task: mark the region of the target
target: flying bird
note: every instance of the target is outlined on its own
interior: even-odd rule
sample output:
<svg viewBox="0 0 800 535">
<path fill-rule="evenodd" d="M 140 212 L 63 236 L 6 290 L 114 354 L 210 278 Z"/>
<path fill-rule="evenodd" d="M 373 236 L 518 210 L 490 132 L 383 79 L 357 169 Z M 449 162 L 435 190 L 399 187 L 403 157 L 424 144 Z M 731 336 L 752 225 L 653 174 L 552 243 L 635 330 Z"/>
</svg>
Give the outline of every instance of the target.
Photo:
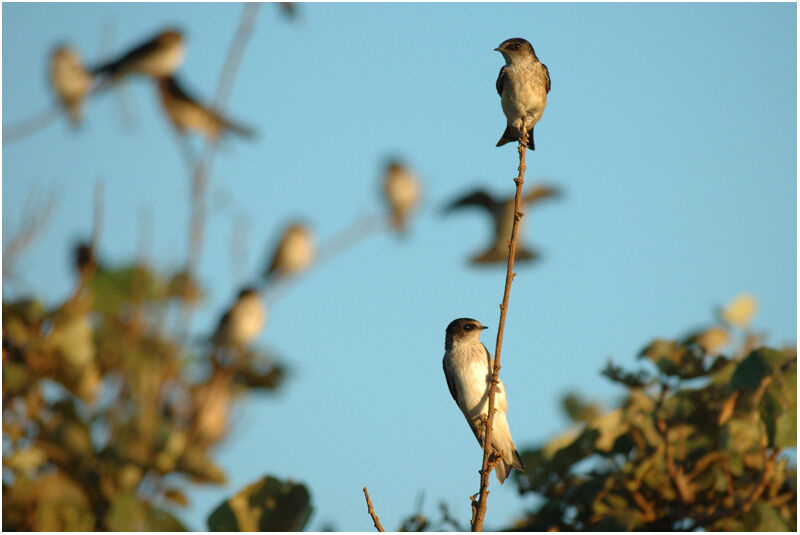
<svg viewBox="0 0 800 535">
<path fill-rule="evenodd" d="M 174 76 L 167 76 L 158 79 L 158 87 L 162 104 L 170 120 L 176 129 L 181 132 L 194 131 L 203 135 L 209 140 L 216 141 L 227 131 L 247 137 L 251 137 L 254 133 L 251 128 L 236 123 L 224 117 L 215 111 L 201 104 L 185 90 Z"/>
<path fill-rule="evenodd" d="M 139 74 L 159 78 L 172 75 L 182 63 L 185 55 L 185 48 L 182 33 L 176 29 L 167 29 L 123 54 L 118 58 L 94 68 L 92 72 L 98 76 L 103 76 L 111 82 L 117 82 L 124 77 L 131 74 Z"/>
<path fill-rule="evenodd" d="M 393 228 L 399 232 L 405 232 L 409 217 L 420 197 L 420 182 L 416 175 L 407 167 L 398 161 L 389 161 L 386 168 L 383 186 L 385 197 L 391 212 L 391 220 Z"/>
<path fill-rule="evenodd" d="M 307 226 L 299 222 L 295 222 L 288 226 L 284 232 L 268 266 L 264 273 L 264 278 L 269 280 L 296 275 L 309 267 L 314 259 L 315 249 L 313 237 Z"/>
<path fill-rule="evenodd" d="M 90 90 L 94 81 L 94 76 L 84 67 L 80 53 L 68 46 L 60 46 L 52 52 L 50 62 L 50 80 L 61 104 L 67 111 L 72 125 L 76 126 L 80 123 L 84 98 Z"/>
<path fill-rule="evenodd" d="M 234 303 L 222 316 L 212 337 L 212 343 L 217 346 L 244 348 L 259 336 L 266 323 L 267 313 L 261 297 L 257 290 L 252 287 L 245 287 L 240 292 Z"/>
<path fill-rule="evenodd" d="M 519 140 L 522 132 L 523 118 L 528 132 L 528 148 L 534 150 L 533 128 L 541 118 L 545 108 L 551 85 L 549 72 L 546 66 L 539 61 L 532 46 L 527 40 L 520 38 L 512 38 L 501 43 L 495 50 L 501 53 L 506 63 L 500 70 L 496 83 L 496 89 L 501 98 L 501 105 L 507 121 L 507 126 L 496 146 L 501 146 L 509 142 Z"/>
<path fill-rule="evenodd" d="M 483 419 L 488 416 L 488 393 L 492 374 L 493 360 L 487 349 L 480 341 L 480 334 L 486 327 L 476 320 L 468 318 L 459 318 L 451 322 L 446 329 L 445 352 L 443 360 L 443 367 L 448 389 L 464 415 L 480 446 L 483 447 L 484 428 Z M 502 485 L 512 468 L 524 472 L 525 466 L 517 451 L 510 433 L 506 414 L 508 409 L 505 385 L 500 380 L 495 392 L 495 415 L 493 421 L 491 440 L 492 447 L 502 453 L 502 459 L 496 466 L 495 470 L 498 481 Z"/>
<path fill-rule="evenodd" d="M 482 189 L 477 189 L 453 201 L 445 207 L 445 213 L 472 206 L 478 207 L 486 211 L 491 216 L 494 227 L 494 240 L 486 250 L 474 256 L 471 260 L 472 264 L 506 263 L 508 259 L 508 244 L 510 240 L 514 216 L 514 197 L 498 200 Z M 529 189 L 523 193 L 521 206 L 560 196 L 560 191 L 553 186 L 541 185 Z M 540 256 L 535 250 L 528 248 L 521 243 L 524 223 L 527 218 L 522 218 L 519 222 L 515 261 L 534 261 Z"/>
</svg>

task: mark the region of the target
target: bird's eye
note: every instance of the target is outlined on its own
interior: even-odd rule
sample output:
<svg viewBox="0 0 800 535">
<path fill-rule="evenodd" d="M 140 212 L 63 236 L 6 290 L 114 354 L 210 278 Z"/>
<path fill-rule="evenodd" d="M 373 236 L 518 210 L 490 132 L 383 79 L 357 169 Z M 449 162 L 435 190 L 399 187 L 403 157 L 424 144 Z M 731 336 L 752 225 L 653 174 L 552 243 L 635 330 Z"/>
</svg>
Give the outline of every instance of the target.
<svg viewBox="0 0 800 535">
<path fill-rule="evenodd" d="M 514 43 L 510 45 L 510 48 L 513 50 L 517 50 L 521 47 L 520 46 L 518 43 Z"/>
<path fill-rule="evenodd" d="M 468 324 L 464 325 L 464 330 L 467 331 L 471 331 L 474 327 L 474 325 L 472 324 Z"/>
</svg>

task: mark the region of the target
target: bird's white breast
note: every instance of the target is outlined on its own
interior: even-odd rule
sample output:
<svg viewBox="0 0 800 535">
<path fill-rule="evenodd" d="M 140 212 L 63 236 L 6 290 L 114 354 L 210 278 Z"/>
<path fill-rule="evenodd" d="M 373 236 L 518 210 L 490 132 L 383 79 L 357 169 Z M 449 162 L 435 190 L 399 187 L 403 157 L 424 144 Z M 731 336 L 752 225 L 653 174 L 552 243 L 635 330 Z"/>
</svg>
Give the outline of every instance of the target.
<svg viewBox="0 0 800 535">
<path fill-rule="evenodd" d="M 236 305 L 232 311 L 232 316 L 230 319 L 230 339 L 233 343 L 241 345 L 246 345 L 256 338 L 261 332 L 266 322 L 266 310 L 259 296 L 255 295 L 243 298 Z"/>
<path fill-rule="evenodd" d="M 482 414 L 488 414 L 488 389 L 491 371 L 489 367 L 486 351 L 482 343 L 454 342 L 453 346 L 446 356 L 453 383 L 458 391 L 459 407 L 468 419 L 472 420 Z M 498 407 L 503 407 L 505 403 L 504 385 L 500 382 L 495 401 Z"/>
<path fill-rule="evenodd" d="M 529 63 L 508 65 L 504 67 L 506 74 L 501 97 L 501 105 L 509 125 L 519 129 L 522 124 L 522 119 L 527 116 L 526 122 L 529 129 L 533 127 L 541 118 L 547 101 L 546 81 L 544 68 L 538 61 Z"/>
</svg>

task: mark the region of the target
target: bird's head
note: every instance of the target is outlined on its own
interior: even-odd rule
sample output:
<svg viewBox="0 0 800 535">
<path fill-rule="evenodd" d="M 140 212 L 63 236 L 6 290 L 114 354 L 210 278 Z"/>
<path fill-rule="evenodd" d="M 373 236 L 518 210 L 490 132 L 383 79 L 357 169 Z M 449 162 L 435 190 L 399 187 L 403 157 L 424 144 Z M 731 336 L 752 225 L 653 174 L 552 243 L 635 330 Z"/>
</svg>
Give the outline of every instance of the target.
<svg viewBox="0 0 800 535">
<path fill-rule="evenodd" d="M 522 38 L 512 38 L 504 41 L 496 48 L 493 50 L 500 52 L 508 64 L 512 64 L 518 61 L 523 61 L 530 58 L 536 58 L 534 50 L 531 44 L 526 40 Z"/>
<path fill-rule="evenodd" d="M 183 35 L 181 31 L 176 28 L 168 28 L 158 35 L 157 39 L 161 45 L 165 46 L 169 46 L 180 45 L 183 43 Z"/>
<path fill-rule="evenodd" d="M 445 348 L 450 349 L 454 343 L 467 343 L 479 341 L 481 331 L 488 328 L 475 319 L 467 318 L 459 318 L 451 322 L 446 329 L 446 341 Z"/>
</svg>

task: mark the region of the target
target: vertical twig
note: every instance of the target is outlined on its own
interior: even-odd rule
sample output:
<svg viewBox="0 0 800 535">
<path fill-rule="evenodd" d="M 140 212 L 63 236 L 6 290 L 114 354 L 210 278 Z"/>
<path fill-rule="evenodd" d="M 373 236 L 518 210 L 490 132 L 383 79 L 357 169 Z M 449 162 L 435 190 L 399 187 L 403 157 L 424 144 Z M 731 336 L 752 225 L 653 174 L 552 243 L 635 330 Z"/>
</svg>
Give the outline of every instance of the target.
<svg viewBox="0 0 800 535">
<path fill-rule="evenodd" d="M 514 180 L 516 187 L 514 206 L 514 217 L 509 245 L 509 253 L 503 298 L 500 308 L 500 318 L 498 327 L 491 380 L 489 385 L 488 402 L 488 413 L 485 426 L 483 448 L 484 449 L 480 481 L 480 488 L 477 501 L 473 498 L 473 515 L 471 526 L 473 532 L 482 531 L 486 510 L 489 480 L 489 476 L 494 466 L 500 459 L 492 455 L 491 436 L 495 410 L 495 398 L 496 388 L 499 381 L 500 361 L 505 321 L 506 317 L 511 285 L 515 274 L 513 270 L 516 251 L 517 233 L 520 219 L 524 215 L 520 212 L 523 183 L 526 167 L 525 159 L 527 147 L 528 135 L 525 121 L 523 120 L 518 148 L 519 160 L 518 175 Z"/>
<path fill-rule="evenodd" d="M 369 495 L 366 487 L 364 487 L 363 490 L 365 497 L 369 513 L 373 521 L 375 527 L 380 533 L 385 531 L 380 522 L 379 518 L 375 512 L 373 506 L 372 502 Z"/>
<path fill-rule="evenodd" d="M 205 146 L 199 157 L 192 177 L 191 188 L 191 210 L 189 248 L 187 262 L 187 272 L 191 273 L 192 269 L 199 261 L 204 239 L 204 227 L 206 216 L 205 198 L 210 170 L 217 143 L 207 140 Z M 233 41 L 227 55 L 217 87 L 214 103 L 215 111 L 221 113 L 228 95 L 247 43 L 248 39 L 252 32 L 258 11 L 259 3 L 246 3 L 242 16 Z"/>
</svg>

